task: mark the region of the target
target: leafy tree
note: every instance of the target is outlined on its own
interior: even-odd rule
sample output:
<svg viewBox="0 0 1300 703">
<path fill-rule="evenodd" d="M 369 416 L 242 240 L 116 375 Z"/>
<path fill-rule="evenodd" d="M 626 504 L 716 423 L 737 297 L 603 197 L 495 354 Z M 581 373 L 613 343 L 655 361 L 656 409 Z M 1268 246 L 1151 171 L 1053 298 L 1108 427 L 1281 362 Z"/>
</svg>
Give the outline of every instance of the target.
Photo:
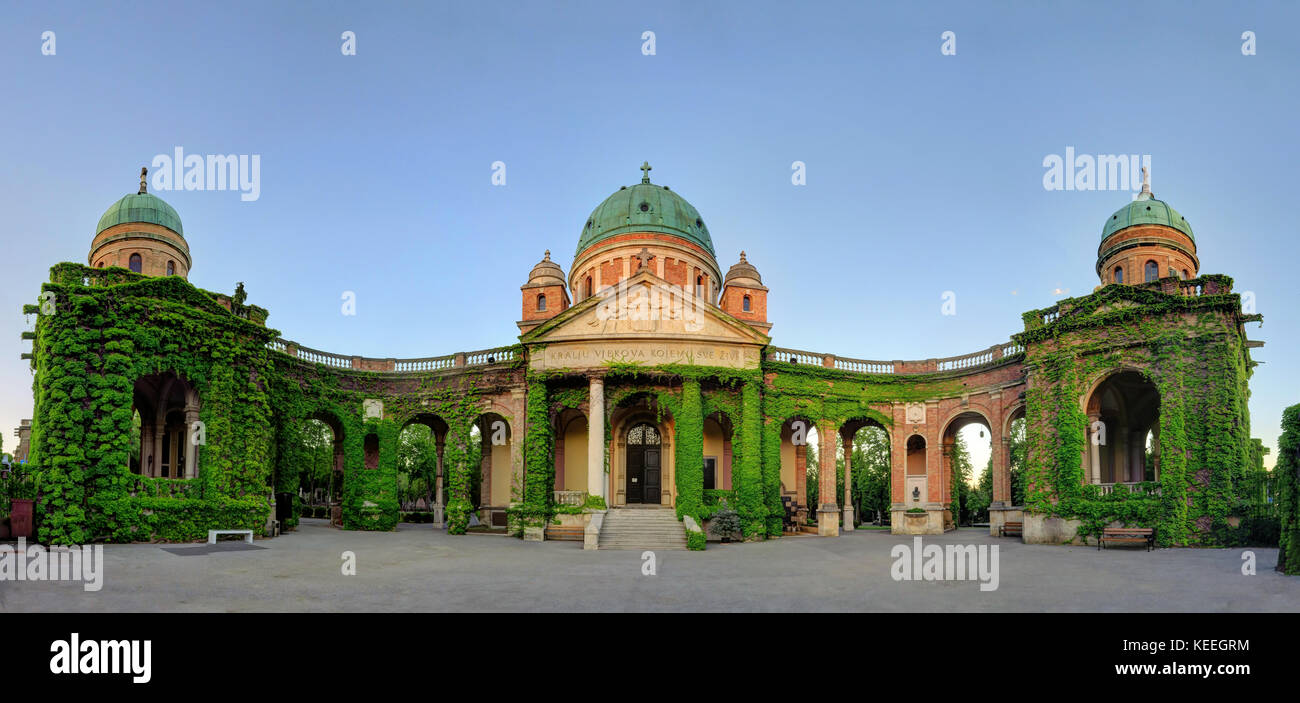
<svg viewBox="0 0 1300 703">
<path fill-rule="evenodd" d="M 436 436 L 428 426 L 421 424 L 414 424 L 406 427 L 398 434 L 398 458 L 397 462 L 399 495 L 399 500 L 405 503 L 413 502 L 423 496 L 430 505 L 436 502 L 434 494 L 436 490 L 437 460 Z"/>
<path fill-rule="evenodd" d="M 993 467 L 992 455 L 980 477 L 979 484 L 969 493 L 969 510 L 972 522 L 983 522 L 989 519 L 988 511 L 992 501 Z"/>
<path fill-rule="evenodd" d="M 1009 458 L 1009 475 L 1011 486 L 1011 504 L 1017 506 L 1024 506 L 1026 489 L 1025 472 L 1025 463 L 1027 454 L 1026 421 L 1022 418 L 1018 418 L 1011 423 L 1008 440 Z"/>
<path fill-rule="evenodd" d="M 299 439 L 304 449 L 304 463 L 300 468 L 299 485 L 307 488 L 311 502 L 315 502 L 322 492 L 328 504 L 334 502 L 336 494 L 341 491 L 341 477 L 334 477 L 334 438 L 332 429 L 322 421 L 310 418 L 298 428 Z"/>
<path fill-rule="evenodd" d="M 950 507 L 953 519 L 959 525 L 970 522 L 969 499 L 970 487 L 968 482 L 972 472 L 971 460 L 963 438 L 958 434 L 949 452 L 949 461 L 951 468 L 952 493 L 951 498 L 952 505 Z"/>
<path fill-rule="evenodd" d="M 856 516 L 859 521 L 865 522 L 869 512 L 877 523 L 883 522 L 883 517 L 889 514 L 892 500 L 890 495 L 891 481 L 890 449 L 888 435 L 880 427 L 868 426 L 859 430 L 855 436 L 852 447 L 853 483 L 853 500 Z"/>
</svg>

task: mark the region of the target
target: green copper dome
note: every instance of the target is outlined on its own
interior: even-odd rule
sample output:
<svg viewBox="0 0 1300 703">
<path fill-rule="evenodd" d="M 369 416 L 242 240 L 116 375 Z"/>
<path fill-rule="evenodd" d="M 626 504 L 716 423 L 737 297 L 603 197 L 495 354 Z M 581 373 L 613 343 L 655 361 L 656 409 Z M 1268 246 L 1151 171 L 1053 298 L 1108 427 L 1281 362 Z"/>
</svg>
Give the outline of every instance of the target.
<svg viewBox="0 0 1300 703">
<path fill-rule="evenodd" d="M 165 227 L 183 236 L 182 224 L 178 214 L 171 206 L 156 196 L 146 193 L 126 195 L 107 209 L 100 219 L 96 231 L 96 235 L 113 226 L 125 223 L 151 223 Z"/>
<path fill-rule="evenodd" d="M 697 210 L 685 200 L 667 187 L 650 183 L 648 173 L 650 169 L 649 164 L 642 164 L 643 174 L 642 183 L 622 187 L 594 209 L 583 228 L 575 255 L 579 254 L 593 244 L 617 235 L 632 232 L 653 232 L 673 235 L 698 245 L 716 258 L 710 235 Z"/>
<path fill-rule="evenodd" d="M 1104 240 L 1116 232 L 1130 226 L 1142 224 L 1156 224 L 1168 226 L 1182 232 L 1195 241 L 1191 226 L 1183 216 L 1163 201 L 1154 199 L 1148 190 L 1144 190 L 1135 200 L 1116 211 L 1107 221 L 1103 229 L 1102 239 Z"/>
</svg>

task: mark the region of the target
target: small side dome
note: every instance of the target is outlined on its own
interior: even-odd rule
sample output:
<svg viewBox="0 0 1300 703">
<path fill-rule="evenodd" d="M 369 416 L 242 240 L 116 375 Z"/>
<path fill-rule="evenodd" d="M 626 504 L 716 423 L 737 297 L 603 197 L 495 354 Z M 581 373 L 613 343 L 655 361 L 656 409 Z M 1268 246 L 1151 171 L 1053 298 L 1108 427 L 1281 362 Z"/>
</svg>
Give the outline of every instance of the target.
<svg viewBox="0 0 1300 703">
<path fill-rule="evenodd" d="M 176 211 L 167 203 L 153 194 L 144 192 L 136 194 L 128 194 L 117 201 L 105 211 L 99 220 L 96 231 L 96 235 L 113 226 L 126 223 L 149 223 L 161 226 L 171 230 L 179 235 L 184 236 L 181 220 Z"/>
<path fill-rule="evenodd" d="M 1182 232 L 1195 242 L 1191 226 L 1183 216 L 1165 202 L 1154 198 L 1149 188 L 1149 184 L 1145 184 L 1136 199 L 1117 210 L 1106 222 L 1103 228 L 1102 239 L 1103 241 L 1115 233 L 1130 226 L 1145 224 L 1154 224 L 1167 226 Z"/>
<path fill-rule="evenodd" d="M 535 265 L 529 275 L 528 285 L 565 286 L 565 278 L 561 267 L 550 259 L 550 251 L 546 250 L 542 261 Z"/>
<path fill-rule="evenodd" d="M 747 261 L 745 252 L 741 250 L 739 262 L 730 267 L 724 279 L 724 286 L 731 285 L 738 285 L 754 287 L 762 286 L 761 276 L 755 267 Z"/>
</svg>

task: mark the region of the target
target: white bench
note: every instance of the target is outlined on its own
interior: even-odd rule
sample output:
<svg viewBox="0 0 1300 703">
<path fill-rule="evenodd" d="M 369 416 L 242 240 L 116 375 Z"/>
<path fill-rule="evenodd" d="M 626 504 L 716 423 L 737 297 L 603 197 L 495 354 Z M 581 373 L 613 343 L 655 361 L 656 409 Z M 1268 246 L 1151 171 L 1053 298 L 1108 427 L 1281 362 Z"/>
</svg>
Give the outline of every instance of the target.
<svg viewBox="0 0 1300 703">
<path fill-rule="evenodd" d="M 208 544 L 216 544 L 218 535 L 229 534 L 243 535 L 245 543 L 253 544 L 253 531 L 246 529 L 233 529 L 231 530 L 208 530 Z"/>
</svg>

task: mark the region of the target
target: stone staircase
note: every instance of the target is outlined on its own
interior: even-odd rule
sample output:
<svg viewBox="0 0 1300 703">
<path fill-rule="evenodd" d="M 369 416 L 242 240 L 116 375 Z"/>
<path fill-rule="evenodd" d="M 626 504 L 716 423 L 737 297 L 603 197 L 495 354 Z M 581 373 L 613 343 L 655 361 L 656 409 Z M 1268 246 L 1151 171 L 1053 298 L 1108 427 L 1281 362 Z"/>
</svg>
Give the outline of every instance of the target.
<svg viewBox="0 0 1300 703">
<path fill-rule="evenodd" d="M 686 550 L 687 546 L 686 532 L 682 522 L 677 520 L 674 508 L 657 507 L 624 507 L 611 509 L 606 513 L 599 537 L 599 549 Z"/>
</svg>

